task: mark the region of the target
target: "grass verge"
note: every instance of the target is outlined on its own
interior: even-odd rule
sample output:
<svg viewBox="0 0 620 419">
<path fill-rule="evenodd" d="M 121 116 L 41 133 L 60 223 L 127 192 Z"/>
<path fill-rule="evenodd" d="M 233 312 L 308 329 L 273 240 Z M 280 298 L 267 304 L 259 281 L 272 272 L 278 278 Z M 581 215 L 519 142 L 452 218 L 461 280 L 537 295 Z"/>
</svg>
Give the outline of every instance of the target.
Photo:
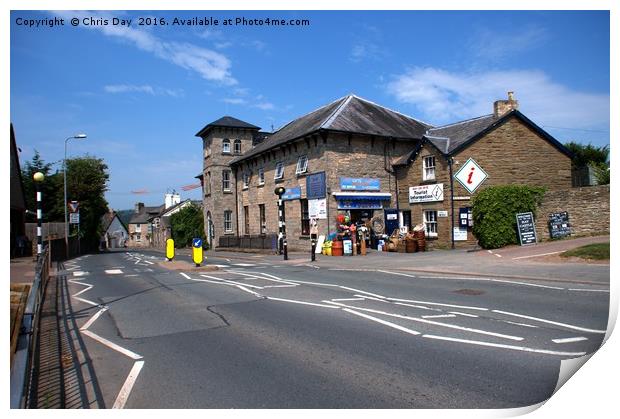
<svg viewBox="0 0 620 419">
<path fill-rule="evenodd" d="M 610 243 L 608 242 L 604 243 L 591 244 L 583 246 L 561 253 L 560 256 L 565 257 L 577 257 L 585 259 L 602 260 L 610 260 Z"/>
</svg>

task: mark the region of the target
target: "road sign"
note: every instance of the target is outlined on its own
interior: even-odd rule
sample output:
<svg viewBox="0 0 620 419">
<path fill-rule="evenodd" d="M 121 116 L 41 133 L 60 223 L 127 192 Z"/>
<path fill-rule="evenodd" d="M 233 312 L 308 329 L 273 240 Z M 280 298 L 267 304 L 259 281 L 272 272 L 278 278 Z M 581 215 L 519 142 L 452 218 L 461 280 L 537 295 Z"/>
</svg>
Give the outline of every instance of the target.
<svg viewBox="0 0 620 419">
<path fill-rule="evenodd" d="M 457 181 L 468 191 L 472 193 L 485 181 L 488 176 L 484 170 L 470 157 L 465 163 L 456 173 L 454 176 Z"/>
<path fill-rule="evenodd" d="M 201 238 L 193 238 L 192 243 L 193 248 L 192 257 L 194 262 L 197 267 L 200 266 L 203 261 L 203 257 L 202 240 Z"/>
<path fill-rule="evenodd" d="M 78 212 L 79 208 L 79 204 L 78 201 L 70 201 L 68 204 L 69 209 L 71 213 L 75 213 Z"/>
<path fill-rule="evenodd" d="M 202 239 L 200 238 L 193 238 L 192 242 L 192 246 L 195 248 L 202 248 Z"/>
<path fill-rule="evenodd" d="M 69 219 L 70 224 L 79 224 L 80 220 L 79 216 L 79 212 L 69 213 L 70 218 Z"/>
<path fill-rule="evenodd" d="M 525 213 L 520 213 L 516 214 L 516 218 L 519 237 L 521 245 L 529 245 L 537 243 L 537 238 L 536 234 L 534 217 L 532 212 Z"/>
</svg>

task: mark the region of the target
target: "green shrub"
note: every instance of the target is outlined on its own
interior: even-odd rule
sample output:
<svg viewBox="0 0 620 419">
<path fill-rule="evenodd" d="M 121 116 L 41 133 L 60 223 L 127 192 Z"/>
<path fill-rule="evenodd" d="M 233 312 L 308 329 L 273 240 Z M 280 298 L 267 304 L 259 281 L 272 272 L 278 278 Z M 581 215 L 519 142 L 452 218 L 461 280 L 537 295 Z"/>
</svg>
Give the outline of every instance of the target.
<svg viewBox="0 0 620 419">
<path fill-rule="evenodd" d="M 486 188 L 473 197 L 473 217 L 474 221 L 473 232 L 481 247 L 488 249 L 492 249 L 519 243 L 516 222 L 516 213 L 532 212 L 536 218 L 536 211 L 545 193 L 545 188 L 522 185 L 505 185 Z"/>
</svg>

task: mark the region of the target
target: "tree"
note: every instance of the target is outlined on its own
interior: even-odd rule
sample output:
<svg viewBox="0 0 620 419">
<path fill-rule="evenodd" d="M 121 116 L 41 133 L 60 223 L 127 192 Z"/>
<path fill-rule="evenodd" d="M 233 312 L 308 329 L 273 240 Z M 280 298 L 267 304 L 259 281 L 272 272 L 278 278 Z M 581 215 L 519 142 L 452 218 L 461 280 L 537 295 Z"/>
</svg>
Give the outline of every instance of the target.
<svg viewBox="0 0 620 419">
<path fill-rule="evenodd" d="M 175 243 L 175 247 L 179 248 L 191 245 L 192 238 L 202 238 L 204 243 L 204 220 L 201 208 L 191 203 L 170 217 L 171 231 L 172 237 Z"/>
<path fill-rule="evenodd" d="M 26 202 L 26 208 L 34 214 L 36 214 L 36 186 L 33 177 L 34 173 L 39 172 L 43 173 L 45 177 L 44 181 L 39 185 L 42 193 L 42 204 L 43 222 L 54 221 L 61 221 L 50 217 L 50 215 L 58 211 L 54 210 L 55 203 L 55 195 L 57 178 L 62 176 L 57 173 L 50 175 L 53 163 L 46 163 L 41 157 L 39 152 L 35 150 L 32 160 L 25 163 L 22 169 L 22 177 Z M 32 215 L 33 220 L 37 215 Z"/>
<path fill-rule="evenodd" d="M 107 190 L 107 183 L 109 178 L 108 167 L 102 159 L 87 155 L 83 157 L 66 159 L 67 181 L 67 201 L 78 201 L 80 217 L 80 235 L 85 248 L 96 249 L 102 234 L 101 217 L 108 211 L 108 204 L 104 195 Z M 50 218 L 57 218 L 64 221 L 64 180 L 62 176 L 56 178 L 55 203 L 50 214 Z"/>
<path fill-rule="evenodd" d="M 574 142 L 569 142 L 564 145 L 574 154 L 573 165 L 576 169 L 581 169 L 590 166 L 593 170 L 598 185 L 610 184 L 610 170 L 608 161 L 609 153 L 609 145 L 598 147 L 596 147 L 590 144 L 585 145 Z"/>
</svg>

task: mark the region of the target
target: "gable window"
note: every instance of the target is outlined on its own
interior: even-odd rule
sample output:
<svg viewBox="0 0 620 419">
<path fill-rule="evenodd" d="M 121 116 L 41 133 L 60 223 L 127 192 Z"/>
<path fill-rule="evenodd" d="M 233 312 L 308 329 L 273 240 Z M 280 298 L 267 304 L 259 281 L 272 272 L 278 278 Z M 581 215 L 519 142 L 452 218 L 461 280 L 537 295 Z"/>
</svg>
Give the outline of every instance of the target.
<svg viewBox="0 0 620 419">
<path fill-rule="evenodd" d="M 310 221 L 308 205 L 308 200 L 306 199 L 300 199 L 301 209 L 301 235 L 307 236 L 310 235 Z"/>
<path fill-rule="evenodd" d="M 265 168 L 261 167 L 258 170 L 258 185 L 263 185 L 265 184 L 264 169 Z"/>
<path fill-rule="evenodd" d="M 431 210 L 424 210 L 424 221 L 426 232 L 426 237 L 438 237 L 437 222 L 437 211 Z"/>
<path fill-rule="evenodd" d="M 234 142 L 234 153 L 237 154 L 241 154 L 241 141 L 238 139 L 237 138 Z"/>
<path fill-rule="evenodd" d="M 435 180 L 435 157 L 433 156 L 428 156 L 423 158 L 423 180 Z"/>
<path fill-rule="evenodd" d="M 230 140 L 228 139 L 224 139 L 222 142 L 222 153 L 228 153 L 228 155 L 231 151 L 230 146 Z"/>
<path fill-rule="evenodd" d="M 296 174 L 301 174 L 306 173 L 308 164 L 308 159 L 306 155 L 303 155 L 298 158 L 296 169 Z"/>
<path fill-rule="evenodd" d="M 224 211 L 224 232 L 229 233 L 233 231 L 232 224 L 232 212 L 233 211 L 228 210 Z"/>
<path fill-rule="evenodd" d="M 246 172 L 244 173 L 243 174 L 243 189 L 247 189 L 249 187 L 250 181 L 250 173 Z"/>
<path fill-rule="evenodd" d="M 223 170 L 222 173 L 222 185 L 223 191 L 228 192 L 232 191 L 231 190 L 231 179 L 230 181 L 231 171 L 229 170 Z"/>
<path fill-rule="evenodd" d="M 280 162 L 277 162 L 276 167 L 274 178 L 275 179 L 281 179 L 283 178 L 284 170 L 284 165 L 282 161 L 278 161 Z"/>
</svg>

